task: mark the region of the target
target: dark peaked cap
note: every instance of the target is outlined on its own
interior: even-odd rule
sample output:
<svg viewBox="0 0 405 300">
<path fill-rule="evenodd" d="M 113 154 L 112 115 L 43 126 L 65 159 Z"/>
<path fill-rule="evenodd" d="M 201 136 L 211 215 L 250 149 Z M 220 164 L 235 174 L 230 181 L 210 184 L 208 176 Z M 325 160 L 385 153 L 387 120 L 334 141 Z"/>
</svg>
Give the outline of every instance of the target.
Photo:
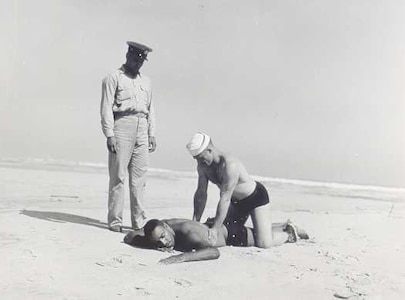
<svg viewBox="0 0 405 300">
<path fill-rule="evenodd" d="M 141 53 L 145 55 L 149 54 L 147 53 L 154 51 L 149 47 L 145 45 L 138 43 L 130 41 L 127 41 L 127 45 L 129 46 L 128 51 L 131 52 L 136 52 Z"/>
</svg>

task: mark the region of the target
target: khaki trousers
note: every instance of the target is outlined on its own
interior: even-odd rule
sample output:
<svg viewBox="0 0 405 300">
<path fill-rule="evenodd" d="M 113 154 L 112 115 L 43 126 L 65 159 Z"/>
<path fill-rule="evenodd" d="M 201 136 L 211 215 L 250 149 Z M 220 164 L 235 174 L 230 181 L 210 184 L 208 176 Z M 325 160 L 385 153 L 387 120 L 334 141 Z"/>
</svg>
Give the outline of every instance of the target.
<svg viewBox="0 0 405 300">
<path fill-rule="evenodd" d="M 143 201 L 146 182 L 146 176 L 149 163 L 148 140 L 148 126 L 146 118 L 135 115 L 127 115 L 115 119 L 114 126 L 114 134 L 117 142 L 118 150 L 116 154 L 109 152 L 108 166 L 109 168 L 109 185 L 108 208 L 108 221 L 109 227 L 117 225 L 122 226 L 122 220 L 125 194 L 124 189 L 125 180 L 127 173 L 129 178 L 130 207 L 131 211 L 131 218 L 132 228 L 137 229 L 143 227 L 146 218 L 143 206 Z"/>
</svg>

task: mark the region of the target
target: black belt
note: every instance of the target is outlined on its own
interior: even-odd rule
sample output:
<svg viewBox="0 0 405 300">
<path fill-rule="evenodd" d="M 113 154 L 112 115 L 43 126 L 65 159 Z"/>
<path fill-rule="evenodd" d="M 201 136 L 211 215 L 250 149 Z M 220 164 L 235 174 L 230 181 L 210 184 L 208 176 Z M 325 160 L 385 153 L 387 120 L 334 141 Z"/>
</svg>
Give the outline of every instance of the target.
<svg viewBox="0 0 405 300">
<path fill-rule="evenodd" d="M 126 116 L 135 116 L 141 118 L 146 118 L 148 116 L 147 114 L 142 112 L 128 111 L 122 111 L 117 112 L 114 112 L 114 118 L 116 118 Z"/>
</svg>

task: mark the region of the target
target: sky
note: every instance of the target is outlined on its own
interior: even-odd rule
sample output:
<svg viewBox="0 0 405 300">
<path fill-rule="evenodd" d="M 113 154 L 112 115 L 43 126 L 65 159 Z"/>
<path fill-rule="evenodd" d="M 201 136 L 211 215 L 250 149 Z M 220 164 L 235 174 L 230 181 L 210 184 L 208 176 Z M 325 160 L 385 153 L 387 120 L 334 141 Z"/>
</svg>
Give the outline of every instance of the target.
<svg viewBox="0 0 405 300">
<path fill-rule="evenodd" d="M 251 174 L 283 178 L 400 187 L 405 187 L 405 9 L 405 2 L 401 0 L 255 0 L 174 0 L 119 0 L 64 0 L 7 0 L 0 3 L 0 123 L 0 158 L 38 158 L 100 163 L 107 163 L 107 151 L 101 129 L 99 111 L 102 79 L 124 63 L 128 39 L 143 43 L 154 49 L 141 71 L 151 78 L 157 121 L 157 151 L 151 155 L 151 167 L 187 171 L 195 170 L 195 163 L 184 146 L 197 130 L 210 134 L 216 147 L 240 158 Z"/>
</svg>

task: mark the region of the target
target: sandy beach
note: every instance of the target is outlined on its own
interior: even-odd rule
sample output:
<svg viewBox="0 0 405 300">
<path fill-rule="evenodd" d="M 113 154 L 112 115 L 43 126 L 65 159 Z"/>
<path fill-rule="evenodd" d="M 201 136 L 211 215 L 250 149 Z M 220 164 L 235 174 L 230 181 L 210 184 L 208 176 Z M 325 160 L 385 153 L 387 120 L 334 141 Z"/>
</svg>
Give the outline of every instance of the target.
<svg viewBox="0 0 405 300">
<path fill-rule="evenodd" d="M 405 299 L 405 235 L 401 232 L 405 225 L 405 191 L 401 190 L 366 187 L 300 184 L 285 181 L 265 180 L 264 184 L 270 189 L 274 222 L 290 219 L 308 232 L 311 240 L 269 249 L 226 247 L 220 249 L 221 256 L 218 260 L 170 265 L 162 265 L 157 262 L 170 254 L 155 251 L 134 248 L 122 243 L 124 233 L 113 233 L 106 229 L 107 195 L 107 170 L 101 167 L 33 163 L 1 162 L 0 167 L 0 240 L 1 246 L 0 291 L 1 299 L 299 299 Z M 184 173 L 154 170 L 150 172 L 147 187 L 147 207 L 150 218 L 192 217 L 192 199 L 197 177 Z M 208 205 L 203 219 L 213 215 L 218 193 L 215 187 L 210 187 Z M 130 226 L 128 199 L 127 198 L 123 225 Z"/>
</svg>

